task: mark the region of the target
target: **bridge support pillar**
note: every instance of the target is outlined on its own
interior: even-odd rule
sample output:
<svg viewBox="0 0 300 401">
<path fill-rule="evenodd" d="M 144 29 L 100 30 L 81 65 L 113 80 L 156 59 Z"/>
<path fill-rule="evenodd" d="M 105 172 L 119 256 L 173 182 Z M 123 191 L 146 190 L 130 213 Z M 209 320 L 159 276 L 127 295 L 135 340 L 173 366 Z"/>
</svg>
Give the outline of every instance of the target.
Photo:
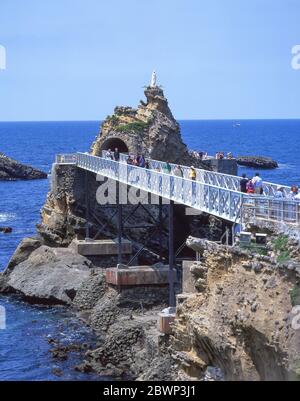
<svg viewBox="0 0 300 401">
<path fill-rule="evenodd" d="M 174 307 L 176 306 L 176 302 L 174 288 L 174 266 L 175 262 L 174 247 L 174 201 L 170 201 L 169 208 L 169 305 L 170 307 Z"/>
<path fill-rule="evenodd" d="M 162 203 L 162 198 L 160 195 L 159 200 L 159 236 L 159 261 L 162 262 L 163 258 L 163 252 L 162 239 L 163 221 L 162 208 L 163 210 Z"/>
<path fill-rule="evenodd" d="M 118 229 L 118 263 L 121 264 L 122 262 L 122 230 L 123 232 L 122 225 L 122 205 L 120 202 L 120 185 L 119 181 L 115 181 L 117 182 L 117 192 L 116 196 L 117 200 L 117 213 L 118 225 L 117 223 Z"/>
<path fill-rule="evenodd" d="M 85 219 L 86 217 L 86 232 L 85 236 L 87 240 L 88 239 L 90 238 L 89 219 L 90 212 L 89 197 L 89 173 L 86 169 L 85 174 L 85 198 L 86 214 Z"/>
</svg>

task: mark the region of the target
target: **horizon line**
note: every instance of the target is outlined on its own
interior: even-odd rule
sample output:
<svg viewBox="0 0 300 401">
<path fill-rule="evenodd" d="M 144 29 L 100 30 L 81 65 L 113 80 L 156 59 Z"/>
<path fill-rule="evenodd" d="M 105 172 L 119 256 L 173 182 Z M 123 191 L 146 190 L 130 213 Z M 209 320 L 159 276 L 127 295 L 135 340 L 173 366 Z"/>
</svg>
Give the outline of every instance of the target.
<svg viewBox="0 0 300 401">
<path fill-rule="evenodd" d="M 179 121 L 233 121 L 237 122 L 242 121 L 285 121 L 300 120 L 300 117 L 292 117 L 290 118 L 214 118 L 178 118 L 174 120 Z M 107 119 L 93 119 L 73 120 L 65 119 L 53 120 L 0 120 L 0 124 L 3 123 L 47 123 L 66 122 L 64 123 L 71 122 L 96 122 L 101 123 Z"/>
</svg>

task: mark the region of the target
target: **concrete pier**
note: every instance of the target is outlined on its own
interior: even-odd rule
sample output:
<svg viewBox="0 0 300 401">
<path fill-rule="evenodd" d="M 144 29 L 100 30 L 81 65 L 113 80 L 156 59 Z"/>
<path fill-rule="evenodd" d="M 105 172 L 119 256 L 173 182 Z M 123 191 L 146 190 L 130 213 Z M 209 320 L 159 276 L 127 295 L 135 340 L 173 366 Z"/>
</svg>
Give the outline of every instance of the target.
<svg viewBox="0 0 300 401">
<path fill-rule="evenodd" d="M 169 285 L 169 267 L 167 266 L 157 268 L 149 266 L 134 266 L 136 267 L 120 268 L 109 268 L 105 270 L 106 278 L 106 283 L 117 286 L 136 286 L 159 285 Z M 172 272 L 174 281 L 176 281 L 176 271 Z"/>
<path fill-rule="evenodd" d="M 78 253 L 83 256 L 99 256 L 114 255 L 118 255 L 118 240 L 95 240 L 89 239 L 81 240 L 75 239 L 70 246 Z M 121 249 L 122 254 L 132 254 L 132 245 L 130 241 L 123 239 L 122 238 Z"/>
<path fill-rule="evenodd" d="M 206 165 L 210 168 L 215 172 L 236 176 L 238 175 L 238 167 L 237 160 L 235 159 L 217 159 L 216 158 L 212 159 L 202 160 L 202 163 Z"/>
</svg>

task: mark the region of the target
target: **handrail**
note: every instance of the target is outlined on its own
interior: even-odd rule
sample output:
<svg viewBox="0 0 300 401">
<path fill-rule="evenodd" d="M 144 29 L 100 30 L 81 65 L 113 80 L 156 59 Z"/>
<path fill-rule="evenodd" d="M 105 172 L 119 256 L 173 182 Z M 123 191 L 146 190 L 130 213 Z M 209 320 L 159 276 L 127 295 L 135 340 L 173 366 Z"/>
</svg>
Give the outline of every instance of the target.
<svg viewBox="0 0 300 401">
<path fill-rule="evenodd" d="M 75 155 L 60 155 L 60 160 L 67 162 L 71 161 L 79 167 L 121 182 L 144 191 L 216 216 L 240 225 L 250 220 L 261 219 L 268 219 L 271 221 L 284 222 L 290 224 L 300 224 L 300 205 L 299 201 L 287 198 L 278 199 L 269 195 L 265 196 L 252 194 L 246 194 L 238 191 L 234 185 L 230 188 L 223 186 L 223 180 L 212 183 L 210 179 L 206 182 L 202 180 L 195 181 L 187 177 L 181 177 L 161 171 L 157 171 L 153 169 L 147 169 L 142 167 L 129 165 L 123 161 L 116 161 L 109 158 L 104 158 L 80 152 Z M 211 173 L 204 170 L 199 170 L 206 173 Z M 165 162 L 159 162 L 161 166 Z M 238 177 L 228 176 L 238 179 Z"/>
<path fill-rule="evenodd" d="M 193 183 L 197 182 L 202 183 L 201 181 L 195 181 L 189 178 L 183 178 L 175 176 L 172 174 L 165 173 L 162 171 L 156 171 L 152 169 L 148 169 L 142 168 L 144 167 L 130 165 L 130 167 L 135 169 L 139 169 L 142 171 L 148 171 L 163 175 L 167 177 L 172 177 L 184 180 Z M 234 193 L 242 195 L 248 196 L 248 194 L 244 194 L 241 192 L 234 189 L 230 189 L 225 187 L 222 187 L 208 183 L 204 183 L 205 185 L 216 189 L 221 189 L 228 190 Z M 109 159 L 105 159 L 103 160 L 108 160 L 119 165 L 124 163 Z M 86 153 L 77 152 L 77 154 L 87 155 Z M 104 159 L 98 156 L 93 156 L 102 159 Z M 183 166 L 187 168 L 189 167 L 185 166 Z M 130 184 L 133 185 L 134 187 L 134 184 Z M 90 156 L 91 156 L 93 155 L 88 155 Z M 160 162 L 163 163 L 165 162 Z M 207 170 L 202 170 L 205 171 Z"/>
<path fill-rule="evenodd" d="M 240 184 L 240 181 L 241 177 L 236 176 L 223 173 L 196 168 L 197 176 L 199 175 L 202 179 L 202 174 L 210 175 L 215 177 L 226 178 L 227 178 L 234 181 L 237 188 L 239 188 Z M 264 188 L 269 190 L 271 187 L 274 191 L 278 186 L 278 184 L 265 181 L 263 181 Z M 152 159 L 150 159 L 150 163 L 156 163 L 161 165 L 165 164 L 165 162 Z M 120 153 L 121 161 L 124 160 L 128 159 L 128 154 L 126 154 L 122 153 L 121 155 Z M 285 185 L 279 185 L 285 190 L 285 194 L 286 193 L 290 191 L 290 187 Z M 178 165 L 173 163 L 169 163 L 172 169 L 173 167 L 173 169 Z M 189 170 L 190 168 L 191 167 L 181 165 L 182 168 Z M 102 154 L 105 158 L 105 151 L 103 151 Z"/>
<path fill-rule="evenodd" d="M 77 166 L 93 172 L 101 174 L 118 181 L 156 195 L 214 215 L 231 221 L 235 220 L 237 207 L 242 201 L 242 194 L 238 191 L 221 188 L 211 184 L 203 183 L 153 170 L 148 170 L 144 168 L 129 165 L 119 162 L 82 153 L 77 153 Z M 218 201 L 216 205 L 215 200 L 218 196 Z"/>
</svg>

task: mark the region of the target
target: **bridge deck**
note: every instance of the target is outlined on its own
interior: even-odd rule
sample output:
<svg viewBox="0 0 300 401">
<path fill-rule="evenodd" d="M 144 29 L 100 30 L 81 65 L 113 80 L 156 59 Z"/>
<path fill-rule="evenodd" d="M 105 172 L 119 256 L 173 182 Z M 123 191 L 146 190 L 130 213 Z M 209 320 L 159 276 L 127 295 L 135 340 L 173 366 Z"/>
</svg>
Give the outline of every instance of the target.
<svg viewBox="0 0 300 401">
<path fill-rule="evenodd" d="M 196 169 L 197 175 L 196 181 L 190 180 L 188 176 L 189 167 L 183 166 L 184 178 L 163 172 L 164 162 L 151 160 L 150 169 L 126 165 L 126 155 L 121 155 L 119 163 L 113 160 L 84 153 L 79 153 L 70 155 L 60 155 L 56 158 L 58 163 L 72 163 L 83 169 L 93 172 L 150 193 L 176 202 L 213 215 L 238 224 L 254 221 L 260 219 L 277 223 L 284 223 L 295 226 L 300 226 L 300 202 L 285 198 L 277 200 L 274 196 L 278 184 L 264 182 L 264 196 L 250 195 L 239 192 L 240 182 L 239 177 L 198 169 Z M 288 186 L 283 186 L 286 197 L 289 192 Z M 176 166 L 171 164 L 172 169 Z"/>
</svg>

